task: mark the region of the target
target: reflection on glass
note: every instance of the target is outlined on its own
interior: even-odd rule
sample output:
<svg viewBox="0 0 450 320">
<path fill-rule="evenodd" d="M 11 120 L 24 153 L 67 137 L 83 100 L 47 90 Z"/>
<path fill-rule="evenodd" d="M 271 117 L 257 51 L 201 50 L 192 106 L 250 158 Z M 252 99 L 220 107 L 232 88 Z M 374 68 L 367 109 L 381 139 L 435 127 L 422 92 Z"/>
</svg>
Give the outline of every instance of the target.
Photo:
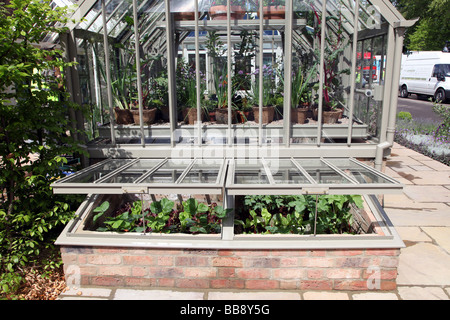
<svg viewBox="0 0 450 320">
<path fill-rule="evenodd" d="M 148 177 L 141 182 L 143 183 L 175 183 L 189 164 L 190 164 L 191 160 L 169 160 L 157 170 Z"/>
<path fill-rule="evenodd" d="M 261 161 L 257 160 L 258 161 L 251 161 L 247 162 L 243 161 L 236 161 L 235 174 L 234 173 L 235 184 L 268 184 L 269 180 L 265 172 L 265 170 Z"/>
<path fill-rule="evenodd" d="M 356 179 L 360 183 L 388 183 L 390 182 L 383 177 L 372 172 L 360 165 L 354 162 L 349 159 L 330 159 L 329 162 L 336 166 L 350 176 Z"/>
<path fill-rule="evenodd" d="M 108 179 L 102 183 L 132 183 L 146 172 L 150 170 L 156 166 L 161 160 L 145 159 L 146 160 L 141 160 L 130 167 Z"/>
<path fill-rule="evenodd" d="M 101 178 L 122 166 L 132 161 L 131 159 L 116 159 L 108 162 L 104 164 L 99 167 L 89 171 L 73 177 L 73 178 L 68 181 L 70 183 L 91 183 Z"/>
<path fill-rule="evenodd" d="M 256 170 L 249 171 L 245 170 L 236 170 L 235 173 L 235 184 L 268 184 L 269 182 L 268 178 L 267 177 L 264 172 L 264 169 Z"/>
<path fill-rule="evenodd" d="M 222 160 L 198 160 L 189 171 L 187 175 L 182 179 L 181 183 L 215 183 L 220 170 L 221 166 L 223 162 Z"/>
<path fill-rule="evenodd" d="M 269 159 L 271 160 L 266 160 L 266 162 L 276 183 L 279 184 L 298 184 L 311 183 L 307 179 L 289 159 Z"/>
<path fill-rule="evenodd" d="M 319 159 L 294 159 L 298 164 L 305 169 L 308 174 L 319 184 L 338 184 L 351 183 L 349 180 L 342 176 L 324 163 Z"/>
</svg>

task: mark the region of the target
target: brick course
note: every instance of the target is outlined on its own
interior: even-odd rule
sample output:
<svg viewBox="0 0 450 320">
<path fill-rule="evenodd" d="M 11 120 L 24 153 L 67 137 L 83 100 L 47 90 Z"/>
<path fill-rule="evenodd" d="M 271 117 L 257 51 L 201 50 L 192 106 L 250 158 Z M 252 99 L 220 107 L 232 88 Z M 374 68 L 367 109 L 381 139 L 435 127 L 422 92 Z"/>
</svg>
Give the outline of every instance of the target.
<svg viewBox="0 0 450 320">
<path fill-rule="evenodd" d="M 62 246 L 61 250 L 68 284 L 112 286 L 165 287 L 197 289 L 219 288 L 236 289 L 272 290 L 276 289 L 295 290 L 396 290 L 396 283 L 399 249 L 382 249 L 314 250 L 300 249 L 278 250 L 273 249 L 267 250 L 234 250 L 162 249 L 83 247 Z"/>
</svg>

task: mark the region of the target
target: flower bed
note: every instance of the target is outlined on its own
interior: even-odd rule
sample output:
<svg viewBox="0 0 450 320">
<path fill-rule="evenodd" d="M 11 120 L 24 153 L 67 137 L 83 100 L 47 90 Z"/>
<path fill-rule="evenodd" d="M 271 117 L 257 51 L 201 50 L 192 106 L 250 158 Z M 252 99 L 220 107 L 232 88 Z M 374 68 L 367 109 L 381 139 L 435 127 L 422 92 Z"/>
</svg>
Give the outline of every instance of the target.
<svg viewBox="0 0 450 320">
<path fill-rule="evenodd" d="M 397 126 L 394 140 L 398 143 L 409 148 L 447 165 L 450 165 L 450 134 L 449 130 L 450 126 L 449 122 L 450 120 L 448 113 L 449 107 L 445 105 L 434 104 L 433 110 L 440 115 L 443 120 L 441 124 L 425 123 L 412 119 L 411 114 L 407 112 L 399 112 L 398 117 Z"/>
</svg>

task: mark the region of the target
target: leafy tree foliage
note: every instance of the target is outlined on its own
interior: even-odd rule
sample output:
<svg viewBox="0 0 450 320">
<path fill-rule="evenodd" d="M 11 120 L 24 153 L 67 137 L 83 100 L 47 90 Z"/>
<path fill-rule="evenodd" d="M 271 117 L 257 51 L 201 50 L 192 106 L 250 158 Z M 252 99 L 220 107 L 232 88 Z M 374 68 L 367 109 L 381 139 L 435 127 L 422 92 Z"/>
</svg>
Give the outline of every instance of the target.
<svg viewBox="0 0 450 320">
<path fill-rule="evenodd" d="M 405 44 L 408 49 L 414 51 L 420 50 L 431 51 L 439 51 L 443 49 L 446 41 L 450 40 L 450 0 L 391 0 L 393 3 L 406 19 L 410 19 L 419 18 L 419 21 L 412 27 L 407 30 L 407 34 L 405 40 Z"/>
<path fill-rule="evenodd" d="M 66 11 L 58 8 L 52 9 L 49 0 L 12 0 L 7 4 L 0 4 L 0 194 L 0 292 L 12 291 L 11 284 L 20 284 L 20 268 L 33 260 L 47 247 L 51 244 L 56 229 L 70 219 L 79 202 L 72 197 L 58 196 L 54 195 L 49 185 L 62 174 L 60 168 L 66 160 L 62 155 L 82 151 L 67 131 L 69 123 L 66 115 L 68 108 L 75 108 L 68 101 L 68 97 L 64 90 L 62 75 L 65 68 L 71 66 L 62 59 L 62 51 L 57 49 L 43 49 L 39 44 L 48 33 L 60 33 L 66 30 L 60 26 L 67 22 Z"/>
</svg>

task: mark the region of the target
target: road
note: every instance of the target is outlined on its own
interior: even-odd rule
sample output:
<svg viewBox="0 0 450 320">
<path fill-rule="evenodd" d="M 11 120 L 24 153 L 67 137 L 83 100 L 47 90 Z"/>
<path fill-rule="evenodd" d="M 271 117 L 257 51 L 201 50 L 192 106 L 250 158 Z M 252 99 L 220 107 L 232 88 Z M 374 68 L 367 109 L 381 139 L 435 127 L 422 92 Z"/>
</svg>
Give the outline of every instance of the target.
<svg viewBox="0 0 450 320">
<path fill-rule="evenodd" d="M 418 120 L 422 122 L 431 123 L 440 123 L 441 121 L 440 117 L 432 110 L 433 103 L 423 98 L 418 98 L 415 94 L 411 94 L 408 98 L 398 98 L 398 104 L 397 113 L 403 111 L 410 112 L 414 120 Z"/>
</svg>

